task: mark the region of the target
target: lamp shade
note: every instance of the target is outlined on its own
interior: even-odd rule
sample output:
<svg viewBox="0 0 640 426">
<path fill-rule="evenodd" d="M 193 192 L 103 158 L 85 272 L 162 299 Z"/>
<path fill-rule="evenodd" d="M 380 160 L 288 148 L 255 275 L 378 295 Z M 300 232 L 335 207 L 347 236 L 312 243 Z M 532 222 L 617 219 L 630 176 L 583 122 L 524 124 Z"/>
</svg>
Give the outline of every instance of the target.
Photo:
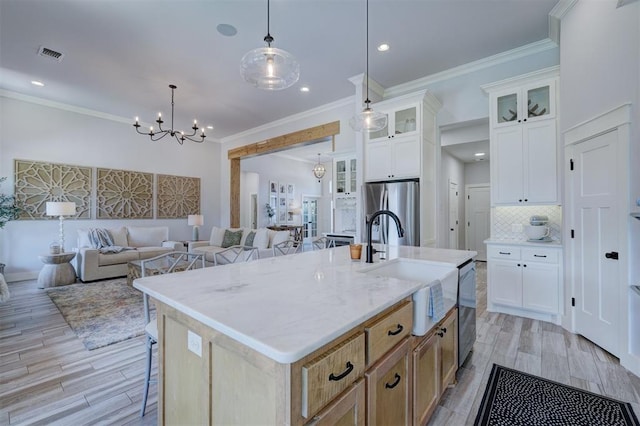
<svg viewBox="0 0 640 426">
<path fill-rule="evenodd" d="M 288 88 L 298 81 L 300 74 L 300 68 L 298 63 L 291 54 L 281 49 L 270 47 L 261 47 L 248 52 L 242 59 L 241 64 L 241 75 L 247 82 L 258 88 L 268 90 L 280 90 Z"/>
<path fill-rule="evenodd" d="M 51 216 L 72 216 L 76 214 L 76 206 L 75 202 L 46 202 L 46 215 Z"/>
<path fill-rule="evenodd" d="M 202 226 L 204 221 L 204 219 L 203 215 L 188 215 L 188 225 L 191 226 Z"/>
</svg>

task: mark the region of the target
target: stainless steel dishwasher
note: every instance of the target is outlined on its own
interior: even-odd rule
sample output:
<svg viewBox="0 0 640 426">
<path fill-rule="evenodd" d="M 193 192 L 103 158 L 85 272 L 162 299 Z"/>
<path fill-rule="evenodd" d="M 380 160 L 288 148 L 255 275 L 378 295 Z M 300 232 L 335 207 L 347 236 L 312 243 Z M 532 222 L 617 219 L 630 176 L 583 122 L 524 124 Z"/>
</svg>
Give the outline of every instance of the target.
<svg viewBox="0 0 640 426">
<path fill-rule="evenodd" d="M 476 263 L 472 260 L 459 267 L 458 294 L 457 300 L 458 304 L 458 347 L 459 351 L 458 358 L 458 367 L 462 366 L 472 349 L 476 338 Z"/>
</svg>

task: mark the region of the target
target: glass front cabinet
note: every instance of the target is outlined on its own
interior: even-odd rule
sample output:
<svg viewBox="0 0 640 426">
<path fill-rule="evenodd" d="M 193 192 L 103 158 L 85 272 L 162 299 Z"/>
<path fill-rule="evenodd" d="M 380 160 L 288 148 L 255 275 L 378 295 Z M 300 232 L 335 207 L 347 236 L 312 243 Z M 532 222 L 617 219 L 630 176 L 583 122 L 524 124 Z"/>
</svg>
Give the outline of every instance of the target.
<svg viewBox="0 0 640 426">
<path fill-rule="evenodd" d="M 520 123 L 530 122 L 545 119 L 554 118 L 556 114 L 555 95 L 556 88 L 554 79 L 516 88 L 510 89 L 497 93 L 493 96 L 492 109 L 494 119 L 493 126 L 498 127 L 513 125 Z"/>
<path fill-rule="evenodd" d="M 416 133 L 417 129 L 418 117 L 418 106 L 416 105 L 409 107 L 405 107 L 398 109 L 386 111 L 382 110 L 378 111 L 387 114 L 388 120 L 387 126 L 382 130 L 375 132 L 370 132 L 368 137 L 369 141 L 393 138 L 400 135 Z"/>
<path fill-rule="evenodd" d="M 335 176 L 335 183 L 336 193 L 338 196 L 343 195 L 355 195 L 357 190 L 357 165 L 355 157 L 346 157 L 344 158 L 336 159 L 334 164 Z"/>
</svg>

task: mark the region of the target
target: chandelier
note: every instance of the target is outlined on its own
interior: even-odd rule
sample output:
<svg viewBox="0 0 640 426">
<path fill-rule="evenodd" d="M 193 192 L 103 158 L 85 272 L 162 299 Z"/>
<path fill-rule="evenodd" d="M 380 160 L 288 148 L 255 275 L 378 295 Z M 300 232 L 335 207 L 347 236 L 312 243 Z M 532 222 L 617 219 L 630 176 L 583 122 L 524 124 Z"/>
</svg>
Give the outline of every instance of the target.
<svg viewBox="0 0 640 426">
<path fill-rule="evenodd" d="M 366 94 L 365 107 L 362 112 L 352 117 L 349 122 L 350 126 L 356 131 L 365 131 L 370 132 L 382 130 L 387 126 L 387 115 L 379 112 L 375 112 L 370 106 L 369 91 L 369 1 L 366 0 Z"/>
<path fill-rule="evenodd" d="M 174 130 L 174 90 L 178 87 L 170 83 L 169 87 L 171 90 L 171 128 L 165 131 L 162 127 L 163 120 L 160 112 L 156 121 L 158 124 L 159 131 L 155 132 L 153 126 L 151 126 L 148 133 L 142 132 L 138 129 L 142 126 L 139 123 L 138 117 L 136 117 L 134 126 L 139 134 L 150 136 L 152 141 L 156 141 L 161 139 L 168 135 L 174 136 L 178 143 L 181 145 L 187 140 L 198 143 L 202 143 L 206 137 L 204 128 L 201 129 L 200 135 L 194 138 L 199 128 L 195 119 L 192 128 L 193 133 L 189 134 L 185 134 L 184 131 L 178 131 Z"/>
<path fill-rule="evenodd" d="M 326 172 L 326 168 L 325 167 L 320 161 L 320 153 L 318 153 L 318 163 L 314 166 L 312 170 L 314 175 L 318 180 L 319 181 L 323 178 Z"/>
<path fill-rule="evenodd" d="M 274 40 L 270 33 L 270 2 L 267 0 L 267 34 L 264 39 L 268 46 L 252 50 L 244 55 L 241 61 L 240 72 L 245 81 L 260 89 L 269 90 L 280 90 L 288 88 L 298 81 L 300 74 L 300 67 L 294 56 L 284 50 L 272 47 L 271 44 Z"/>
</svg>

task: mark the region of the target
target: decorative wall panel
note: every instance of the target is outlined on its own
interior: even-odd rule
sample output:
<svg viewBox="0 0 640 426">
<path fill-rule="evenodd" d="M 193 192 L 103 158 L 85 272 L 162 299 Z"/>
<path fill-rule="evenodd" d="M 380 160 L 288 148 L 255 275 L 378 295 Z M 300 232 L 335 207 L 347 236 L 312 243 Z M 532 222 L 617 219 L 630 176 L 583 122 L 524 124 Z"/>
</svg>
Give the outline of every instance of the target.
<svg viewBox="0 0 640 426">
<path fill-rule="evenodd" d="M 96 191 L 97 211 L 97 219 L 153 219 L 153 174 L 140 172 L 121 170 L 97 168 L 97 187 Z"/>
<path fill-rule="evenodd" d="M 15 197 L 17 205 L 22 208 L 20 219 L 50 219 L 46 214 L 46 201 L 65 202 L 75 202 L 77 211 L 75 218 L 90 219 L 91 212 L 92 169 L 88 167 L 15 159 L 14 163 L 15 179 Z"/>
<path fill-rule="evenodd" d="M 168 218 L 185 218 L 190 214 L 200 214 L 200 178 L 174 176 L 157 174 L 157 218 L 167 219 Z"/>
</svg>

